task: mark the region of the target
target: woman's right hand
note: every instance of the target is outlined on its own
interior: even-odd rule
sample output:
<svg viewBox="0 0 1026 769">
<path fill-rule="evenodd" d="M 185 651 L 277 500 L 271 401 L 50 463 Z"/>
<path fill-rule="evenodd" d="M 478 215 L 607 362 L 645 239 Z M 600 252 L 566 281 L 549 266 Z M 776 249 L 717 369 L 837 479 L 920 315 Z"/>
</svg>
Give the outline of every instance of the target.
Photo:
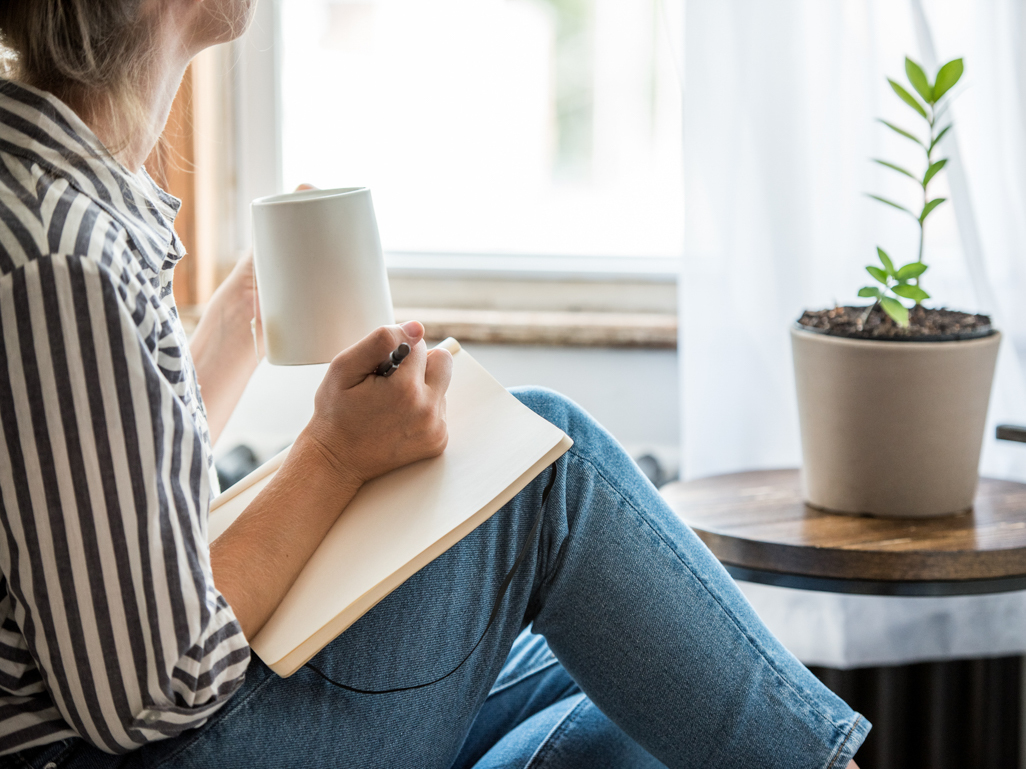
<svg viewBox="0 0 1026 769">
<path fill-rule="evenodd" d="M 280 470 L 243 513 L 211 546 L 211 564 L 217 586 L 232 607 L 247 638 L 252 640 L 279 603 L 325 535 L 365 481 L 411 462 L 440 454 L 446 447 L 445 394 L 452 373 L 452 357 L 446 349 L 426 350 L 423 327 L 415 321 L 401 325 L 381 327 L 334 358 L 316 394 L 314 414 L 290 450 Z M 390 378 L 373 375 L 376 368 L 402 341 L 410 345 L 411 352 Z"/>
<path fill-rule="evenodd" d="M 300 438 L 316 448 L 337 480 L 347 486 L 358 485 L 394 469 L 418 460 L 439 455 L 446 447 L 445 395 L 452 373 L 452 355 L 445 349 L 427 350 L 423 340 L 424 330 L 420 323 L 411 321 L 398 326 L 381 327 L 334 358 L 316 394 L 314 415 Z M 372 372 L 403 342 L 410 345 L 412 351 L 390 377 L 378 377 Z"/>
</svg>

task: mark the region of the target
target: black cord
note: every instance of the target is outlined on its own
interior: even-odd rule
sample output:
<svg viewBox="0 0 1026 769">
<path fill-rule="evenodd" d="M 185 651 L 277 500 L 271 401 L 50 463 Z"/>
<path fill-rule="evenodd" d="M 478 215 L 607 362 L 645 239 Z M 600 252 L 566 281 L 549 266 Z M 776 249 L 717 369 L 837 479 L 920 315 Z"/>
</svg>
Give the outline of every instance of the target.
<svg viewBox="0 0 1026 769">
<path fill-rule="evenodd" d="M 548 497 L 554 485 L 556 478 L 556 465 L 552 465 L 552 474 L 543 492 L 540 508 L 535 521 L 514 563 L 506 575 L 501 585 L 487 624 L 478 640 L 470 651 L 457 666 L 437 679 L 416 685 L 382 690 L 363 689 L 342 684 L 332 679 L 310 661 L 305 665 L 327 682 L 346 691 L 362 694 L 389 694 L 419 689 L 439 683 L 459 670 L 471 657 L 482 642 L 500 611 L 502 602 L 515 574 L 526 556 L 529 547 L 540 527 Z"/>
</svg>

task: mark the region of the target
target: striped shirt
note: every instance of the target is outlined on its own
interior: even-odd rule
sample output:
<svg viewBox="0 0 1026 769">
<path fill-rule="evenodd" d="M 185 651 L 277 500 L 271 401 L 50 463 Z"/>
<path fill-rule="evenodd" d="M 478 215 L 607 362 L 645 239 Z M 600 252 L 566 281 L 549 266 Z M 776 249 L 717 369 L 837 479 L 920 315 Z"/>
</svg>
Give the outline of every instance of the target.
<svg viewBox="0 0 1026 769">
<path fill-rule="evenodd" d="M 207 538 L 208 502 L 217 491 L 207 424 L 194 369 L 172 296 L 172 270 L 185 251 L 172 226 L 180 202 L 159 189 L 145 173 L 132 174 L 105 153 L 97 138 L 70 108 L 47 94 L 0 79 L 0 755 L 77 735 L 106 752 L 120 753 L 201 725 L 242 685 L 250 650 L 230 607 L 213 585 Z"/>
</svg>

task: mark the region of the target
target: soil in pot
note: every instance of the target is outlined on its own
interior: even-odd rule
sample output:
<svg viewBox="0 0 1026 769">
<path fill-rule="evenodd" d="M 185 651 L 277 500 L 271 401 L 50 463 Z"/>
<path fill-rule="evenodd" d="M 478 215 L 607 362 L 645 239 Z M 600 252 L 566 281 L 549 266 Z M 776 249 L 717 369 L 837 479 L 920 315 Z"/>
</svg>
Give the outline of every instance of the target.
<svg viewBox="0 0 1026 769">
<path fill-rule="evenodd" d="M 918 304 L 909 313 L 909 326 L 903 329 L 887 315 L 878 304 L 867 313 L 868 306 L 840 306 L 825 310 L 805 311 L 798 321 L 800 327 L 809 331 L 850 338 L 892 341 L 948 341 L 977 338 L 987 336 L 992 332 L 990 317 L 945 309 L 927 309 Z"/>
</svg>

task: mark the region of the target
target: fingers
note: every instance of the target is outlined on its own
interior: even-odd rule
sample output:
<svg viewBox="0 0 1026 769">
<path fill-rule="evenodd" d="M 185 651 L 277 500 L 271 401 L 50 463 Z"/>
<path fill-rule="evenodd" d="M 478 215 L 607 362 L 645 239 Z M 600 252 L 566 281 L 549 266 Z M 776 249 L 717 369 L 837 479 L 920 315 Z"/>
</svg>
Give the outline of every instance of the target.
<svg viewBox="0 0 1026 769">
<path fill-rule="evenodd" d="M 444 395 L 450 383 L 453 367 L 453 360 L 452 355 L 448 350 L 441 348 L 435 348 L 427 353 L 426 359 L 424 380 L 427 387 L 440 396 Z"/>
<path fill-rule="evenodd" d="M 381 363 L 402 343 L 407 343 L 414 350 L 396 373 L 406 368 L 423 368 L 423 352 L 417 350 L 417 345 L 423 339 L 424 329 L 420 323 L 412 321 L 401 325 L 380 327 L 366 337 L 337 355 L 332 364 L 332 368 L 339 368 L 342 372 L 343 387 L 352 387 L 361 382 L 374 372 Z"/>
<path fill-rule="evenodd" d="M 295 191 L 304 191 L 317 189 L 316 187 L 307 183 L 303 183 L 298 185 Z"/>
</svg>

